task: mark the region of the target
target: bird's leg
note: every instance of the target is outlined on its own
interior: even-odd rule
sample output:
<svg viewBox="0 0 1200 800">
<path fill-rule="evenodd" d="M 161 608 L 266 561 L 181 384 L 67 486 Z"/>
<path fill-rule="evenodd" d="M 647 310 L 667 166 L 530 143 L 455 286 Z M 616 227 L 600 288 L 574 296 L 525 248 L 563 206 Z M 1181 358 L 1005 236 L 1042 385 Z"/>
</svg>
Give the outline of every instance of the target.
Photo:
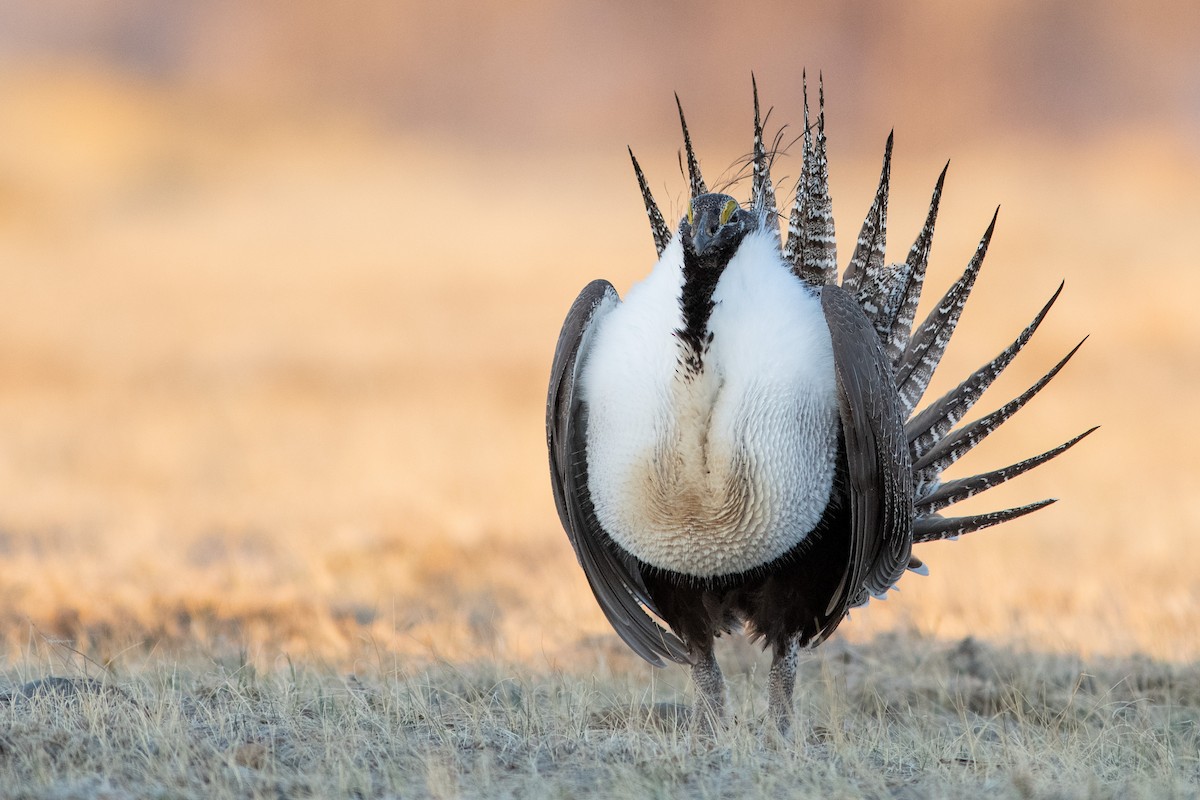
<svg viewBox="0 0 1200 800">
<path fill-rule="evenodd" d="M 710 641 L 700 652 L 692 667 L 692 675 L 698 694 L 696 703 L 695 718 L 703 716 L 712 732 L 725 725 L 725 712 L 726 690 L 724 679 Z"/>
<path fill-rule="evenodd" d="M 775 645 L 773 659 L 769 674 L 768 698 L 769 714 L 773 718 L 780 733 L 786 736 L 790 730 L 793 718 L 793 695 L 796 677 L 799 651 L 799 638 L 793 637 Z"/>
</svg>

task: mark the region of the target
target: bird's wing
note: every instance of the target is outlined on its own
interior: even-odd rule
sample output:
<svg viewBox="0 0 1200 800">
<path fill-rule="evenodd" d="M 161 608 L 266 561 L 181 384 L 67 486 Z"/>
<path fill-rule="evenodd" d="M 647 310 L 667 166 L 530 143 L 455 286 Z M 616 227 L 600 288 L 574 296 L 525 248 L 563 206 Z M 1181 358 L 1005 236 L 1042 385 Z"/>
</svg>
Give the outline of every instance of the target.
<svg viewBox="0 0 1200 800">
<path fill-rule="evenodd" d="M 877 595 L 887 591 L 907 568 L 911 556 L 913 509 L 912 470 L 899 399 L 887 357 L 873 325 L 850 293 L 835 284 L 821 287 L 822 305 L 832 339 L 841 419 L 847 460 L 851 525 L 848 562 L 845 574 L 827 609 L 834 620 L 851 607 L 865 602 L 868 593 Z"/>
<path fill-rule="evenodd" d="M 679 663 L 689 663 L 691 659 L 683 642 L 649 616 L 646 609 L 658 614 L 637 571 L 620 555 L 596 518 L 587 485 L 586 440 L 586 406 L 582 405 L 577 389 L 580 370 L 599 320 L 618 305 L 619 297 L 609 282 L 597 279 L 586 286 L 575 301 L 564 322 L 556 348 L 547 397 L 547 433 L 551 478 L 558 514 L 597 601 L 612 626 L 630 648 L 653 665 L 662 666 L 664 658 Z"/>
</svg>

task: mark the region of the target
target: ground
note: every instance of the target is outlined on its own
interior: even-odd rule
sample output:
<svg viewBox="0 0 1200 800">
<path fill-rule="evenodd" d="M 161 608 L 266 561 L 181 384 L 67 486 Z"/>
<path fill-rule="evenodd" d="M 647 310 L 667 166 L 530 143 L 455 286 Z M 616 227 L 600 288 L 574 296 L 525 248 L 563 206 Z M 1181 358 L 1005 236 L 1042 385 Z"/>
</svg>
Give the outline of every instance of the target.
<svg viewBox="0 0 1200 800">
<path fill-rule="evenodd" d="M 12 685 L 0 699 L 0 786 L 21 787 L 18 797 L 620 797 L 691 796 L 705 798 L 779 797 L 955 798 L 959 797 L 1152 798 L 1196 796 L 1200 772 L 1200 678 L 1195 671 L 1144 659 L 1092 659 L 993 648 L 970 638 L 948 644 L 905 633 L 880 636 L 864 645 L 833 643 L 802 664 L 797 700 L 800 722 L 794 738 L 781 740 L 764 718 L 765 665 L 747 645 L 722 648 L 724 660 L 737 666 L 732 676 L 733 722 L 714 736 L 693 725 L 680 672 L 651 675 L 618 653 L 607 667 L 549 671 L 496 660 L 367 666 L 360 674 L 293 665 L 264 672 L 234 659 L 181 668 L 155 660 L 130 673 L 97 671 L 97 679 L 33 679 L 12 670 Z"/>
</svg>

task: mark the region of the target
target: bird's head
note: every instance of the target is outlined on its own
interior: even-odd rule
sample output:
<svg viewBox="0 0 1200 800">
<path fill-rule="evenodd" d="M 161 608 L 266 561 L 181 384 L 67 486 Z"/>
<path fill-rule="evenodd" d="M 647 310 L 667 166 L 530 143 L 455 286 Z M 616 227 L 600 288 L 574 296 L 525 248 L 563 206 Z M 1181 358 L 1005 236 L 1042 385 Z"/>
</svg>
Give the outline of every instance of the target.
<svg viewBox="0 0 1200 800">
<path fill-rule="evenodd" d="M 746 235 L 758 228 L 758 217 L 751 212 L 741 208 L 735 199 L 725 194 L 707 193 L 693 198 L 689 203 L 687 215 L 680 223 L 680 232 L 685 253 L 704 266 L 723 267 L 733 255 Z"/>
</svg>

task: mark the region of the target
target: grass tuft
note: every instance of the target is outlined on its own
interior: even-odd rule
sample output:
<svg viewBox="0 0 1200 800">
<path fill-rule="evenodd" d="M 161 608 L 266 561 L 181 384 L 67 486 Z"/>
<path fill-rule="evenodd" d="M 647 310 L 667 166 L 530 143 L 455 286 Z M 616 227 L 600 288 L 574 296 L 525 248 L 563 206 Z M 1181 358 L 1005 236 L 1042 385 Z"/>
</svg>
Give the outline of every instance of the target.
<svg viewBox="0 0 1200 800">
<path fill-rule="evenodd" d="M 971 639 L 947 642 L 897 634 L 854 645 L 835 642 L 802 663 L 796 698 L 800 721 L 794 738 L 782 741 L 768 725 L 763 704 L 766 671 L 754 667 L 730 676 L 734 720 L 715 737 L 692 726 L 686 680 L 655 681 L 647 692 L 647 669 L 603 673 L 544 671 L 492 661 L 432 664 L 405 671 L 341 674 L 302 667 L 266 671 L 209 664 L 155 665 L 109 680 L 48 674 L 25 680 L 47 665 L 26 664 L 5 674 L 0 703 L 0 786 L 21 787 L 22 797 L 430 797 L 841 797 L 928 798 L 973 796 L 1059 798 L 1194 796 L 1200 788 L 1200 670 L 1141 659 L 1092 660 L 1004 649 Z"/>
</svg>

